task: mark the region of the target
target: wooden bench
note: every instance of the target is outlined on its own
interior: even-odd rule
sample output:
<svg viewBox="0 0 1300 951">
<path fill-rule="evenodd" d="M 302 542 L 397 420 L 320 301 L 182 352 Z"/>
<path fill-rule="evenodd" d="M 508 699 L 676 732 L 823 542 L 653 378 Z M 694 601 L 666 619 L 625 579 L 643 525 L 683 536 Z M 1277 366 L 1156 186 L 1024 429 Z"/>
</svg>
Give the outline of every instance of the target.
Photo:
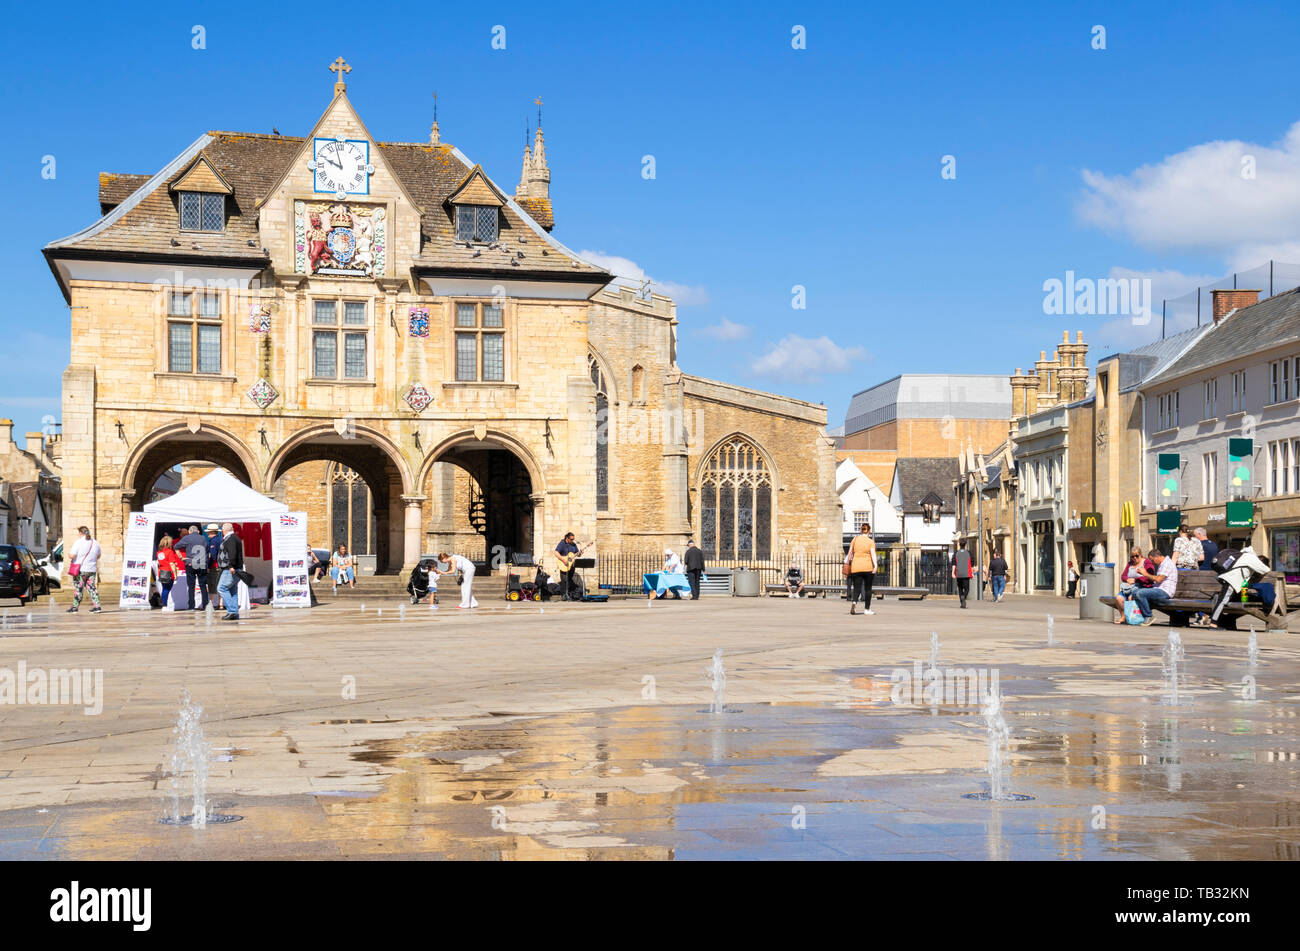
<svg viewBox="0 0 1300 951">
<path fill-rule="evenodd" d="M 1160 602 L 1151 602 L 1152 609 L 1168 615 L 1171 627 L 1188 627 L 1192 617 L 1198 614 L 1212 615 L 1223 593 L 1223 585 L 1214 571 L 1185 570 L 1177 572 L 1177 582 L 1174 597 Z M 1274 585 L 1276 600 L 1270 607 L 1255 599 L 1244 604 L 1236 596 L 1226 604 L 1216 624 L 1223 629 L 1236 630 L 1238 617 L 1247 616 L 1259 620 L 1269 627 L 1285 628 L 1288 614 L 1300 608 L 1300 599 L 1291 607 L 1297 591 L 1288 592 L 1284 575 L 1278 572 L 1269 572 L 1263 580 Z M 1097 600 L 1115 609 L 1119 605 L 1115 596 L 1104 596 Z"/>
<path fill-rule="evenodd" d="M 874 598 L 882 599 L 887 595 L 892 595 L 900 598 L 924 600 L 930 591 L 923 587 L 879 586 L 874 586 L 872 592 Z M 819 595 L 824 597 L 831 594 L 846 596 L 846 585 L 804 584 L 803 590 L 813 596 Z M 789 595 L 784 583 L 765 585 L 768 594 Z"/>
</svg>

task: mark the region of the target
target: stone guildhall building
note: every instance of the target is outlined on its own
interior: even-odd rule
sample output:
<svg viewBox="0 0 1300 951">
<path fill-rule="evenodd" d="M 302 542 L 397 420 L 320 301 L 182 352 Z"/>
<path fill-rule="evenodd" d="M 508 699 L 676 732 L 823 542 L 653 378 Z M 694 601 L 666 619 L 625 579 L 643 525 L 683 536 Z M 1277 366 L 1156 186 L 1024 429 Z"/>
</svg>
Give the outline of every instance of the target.
<svg viewBox="0 0 1300 951">
<path fill-rule="evenodd" d="M 600 552 L 663 550 L 694 533 L 712 561 L 769 559 L 780 549 L 839 550 L 840 520 L 825 406 L 686 375 L 678 365 L 676 307 L 670 298 L 624 287 L 555 238 L 546 145 L 539 127 L 512 196 L 459 149 L 442 141 L 436 120 L 427 143 L 375 140 L 349 101 L 340 58 L 331 103 L 307 136 L 207 131 L 153 174 L 101 174 L 99 220 L 43 250 L 71 314 L 71 360 L 63 379 L 63 535 L 90 524 L 104 547 L 108 573 L 119 564 L 124 526 L 163 474 L 186 462 L 222 466 L 256 489 L 310 512 L 312 544 L 335 546 L 343 535 L 384 573 L 412 565 L 422 553 L 448 548 L 479 559 L 499 550 L 545 554 L 568 530 Z"/>
</svg>

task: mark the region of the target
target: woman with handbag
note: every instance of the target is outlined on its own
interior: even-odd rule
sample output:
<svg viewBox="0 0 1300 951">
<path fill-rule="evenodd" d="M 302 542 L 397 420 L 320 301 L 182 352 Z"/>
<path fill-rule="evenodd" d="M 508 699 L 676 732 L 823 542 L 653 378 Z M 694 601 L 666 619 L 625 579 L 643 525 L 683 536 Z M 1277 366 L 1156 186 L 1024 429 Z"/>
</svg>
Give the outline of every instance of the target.
<svg viewBox="0 0 1300 951">
<path fill-rule="evenodd" d="M 479 606 L 472 593 L 472 589 L 475 573 L 475 567 L 472 561 L 461 555 L 443 552 L 438 554 L 438 561 L 449 565 L 448 569 L 444 570 L 436 566 L 437 572 L 441 575 L 455 574 L 459 572 L 461 576 L 461 601 L 457 608 L 464 609 L 471 609 Z"/>
<path fill-rule="evenodd" d="M 174 548 L 174 543 L 170 535 L 164 535 L 160 541 L 156 559 L 158 578 L 161 589 L 161 599 L 163 611 L 174 610 L 169 601 L 170 592 L 177 579 L 185 570 L 184 565 Z"/>
<path fill-rule="evenodd" d="M 101 613 L 101 608 L 96 577 L 98 559 L 102 553 L 100 545 L 91 536 L 90 528 L 82 526 L 78 529 L 80 537 L 69 552 L 69 566 L 66 572 L 75 579 L 76 592 L 73 602 L 67 613 L 76 613 L 84 594 L 89 590 L 93 605 L 89 613 Z"/>
<path fill-rule="evenodd" d="M 863 614 L 870 615 L 874 613 L 871 607 L 872 590 L 876 565 L 876 550 L 874 541 L 870 534 L 870 525 L 864 522 L 859 533 L 852 541 L 842 569 L 844 575 L 848 580 L 850 607 L 850 615 L 857 614 L 856 608 L 859 595 L 863 596 L 864 604 Z"/>
</svg>

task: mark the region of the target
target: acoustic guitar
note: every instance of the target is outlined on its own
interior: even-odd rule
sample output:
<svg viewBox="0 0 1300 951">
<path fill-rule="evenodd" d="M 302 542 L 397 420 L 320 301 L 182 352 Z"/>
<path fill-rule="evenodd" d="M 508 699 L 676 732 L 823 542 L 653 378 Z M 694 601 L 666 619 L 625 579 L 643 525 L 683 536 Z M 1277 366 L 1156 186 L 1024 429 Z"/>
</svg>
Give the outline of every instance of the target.
<svg viewBox="0 0 1300 951">
<path fill-rule="evenodd" d="M 561 573 L 567 572 L 571 570 L 576 560 L 595 543 L 589 543 L 578 550 L 578 552 L 563 556 L 556 554 L 557 563 Z"/>
</svg>

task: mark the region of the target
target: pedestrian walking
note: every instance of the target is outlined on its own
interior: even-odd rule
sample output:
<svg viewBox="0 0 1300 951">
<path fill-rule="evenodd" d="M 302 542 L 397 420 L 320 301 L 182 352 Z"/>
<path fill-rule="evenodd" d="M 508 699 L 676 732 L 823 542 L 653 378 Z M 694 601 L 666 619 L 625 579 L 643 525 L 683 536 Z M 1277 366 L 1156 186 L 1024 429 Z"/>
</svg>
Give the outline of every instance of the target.
<svg viewBox="0 0 1300 951">
<path fill-rule="evenodd" d="M 967 542 L 963 539 L 958 542 L 959 547 L 954 557 L 951 570 L 951 576 L 955 579 L 960 599 L 960 607 L 964 609 L 969 595 L 970 580 L 972 576 L 972 562 L 970 554 L 966 549 Z"/>
<path fill-rule="evenodd" d="M 850 615 L 856 614 L 857 601 L 860 595 L 864 603 L 863 614 L 870 615 L 874 613 L 871 606 L 872 591 L 876 566 L 876 549 L 874 540 L 871 536 L 869 523 L 864 522 L 858 535 L 853 538 L 844 562 L 849 584 Z"/>
<path fill-rule="evenodd" d="M 1002 556 L 1000 550 L 995 550 L 994 554 L 987 567 L 991 591 L 994 603 L 999 602 L 1005 594 L 1008 572 L 1008 564 Z"/>
<path fill-rule="evenodd" d="M 228 522 L 223 525 L 224 537 L 219 548 L 216 563 L 221 572 L 218 590 L 222 597 L 226 611 L 222 621 L 237 621 L 239 617 L 238 585 L 244 568 L 244 550 L 242 541 L 234 532 L 234 525 Z"/>
<path fill-rule="evenodd" d="M 684 562 L 687 576 L 691 591 L 691 600 L 699 600 L 701 580 L 706 567 L 702 550 L 697 547 L 693 539 L 688 539 L 687 546 L 684 556 Z"/>
<path fill-rule="evenodd" d="M 174 610 L 169 601 L 171 591 L 178 578 L 185 573 L 184 564 L 175 549 L 173 541 L 170 535 L 165 534 L 160 541 L 156 557 L 157 576 L 161 590 L 161 604 L 164 611 Z"/>
<path fill-rule="evenodd" d="M 457 608 L 464 609 L 478 608 L 478 603 L 471 592 L 476 569 L 474 563 L 464 556 L 442 552 L 438 556 L 438 561 L 449 566 L 446 570 L 437 567 L 438 574 L 451 574 L 460 573 L 461 601 Z"/>
<path fill-rule="evenodd" d="M 1080 576 L 1072 561 L 1067 561 L 1067 587 L 1066 598 L 1073 599 L 1076 595 L 1077 586 Z"/>
<path fill-rule="evenodd" d="M 98 560 L 102 553 L 101 545 L 93 539 L 89 527 L 81 526 L 78 530 L 80 536 L 70 551 L 68 572 L 75 580 L 76 592 L 72 604 L 67 613 L 76 613 L 83 596 L 89 591 L 93 606 L 88 613 L 101 613 L 101 606 L 97 588 L 97 576 Z"/>
</svg>

